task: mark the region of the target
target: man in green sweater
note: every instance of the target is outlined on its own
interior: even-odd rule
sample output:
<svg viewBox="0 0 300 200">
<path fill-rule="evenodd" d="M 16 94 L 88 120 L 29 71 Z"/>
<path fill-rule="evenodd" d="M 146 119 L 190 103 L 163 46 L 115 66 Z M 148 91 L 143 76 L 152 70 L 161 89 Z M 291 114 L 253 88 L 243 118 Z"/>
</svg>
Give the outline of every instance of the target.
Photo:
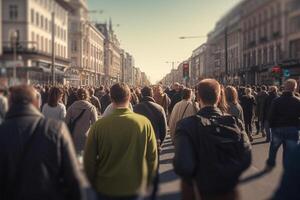
<svg viewBox="0 0 300 200">
<path fill-rule="evenodd" d="M 112 86 L 110 90 L 112 103 L 116 110 L 112 114 L 97 121 L 92 127 L 89 133 L 85 148 L 84 159 L 84 167 L 89 180 L 99 195 L 99 199 L 108 200 L 132 200 L 141 199 L 141 197 L 146 191 L 150 185 L 157 169 L 158 160 L 155 133 L 149 120 L 142 116 L 134 113 L 128 109 L 130 98 L 130 88 L 125 84 L 119 83 Z"/>
</svg>

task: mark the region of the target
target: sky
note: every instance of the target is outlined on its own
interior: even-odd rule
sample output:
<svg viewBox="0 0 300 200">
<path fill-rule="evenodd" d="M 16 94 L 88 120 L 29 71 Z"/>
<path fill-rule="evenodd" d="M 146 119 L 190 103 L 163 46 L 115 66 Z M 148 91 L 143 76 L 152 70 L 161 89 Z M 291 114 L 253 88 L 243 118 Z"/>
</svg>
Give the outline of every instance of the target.
<svg viewBox="0 0 300 200">
<path fill-rule="evenodd" d="M 111 17 L 114 29 L 121 44 L 121 48 L 133 55 L 135 59 L 135 66 L 138 67 L 148 75 L 152 83 L 159 81 L 172 69 L 172 65 L 165 62 L 181 62 L 187 59 L 191 56 L 193 50 L 195 49 L 206 41 L 205 37 L 193 39 L 180 40 L 179 37 L 184 36 L 206 36 L 214 27 L 216 22 L 241 0 L 88 0 L 89 10 L 103 10 L 103 14 L 91 14 L 92 21 L 106 22 Z"/>
</svg>

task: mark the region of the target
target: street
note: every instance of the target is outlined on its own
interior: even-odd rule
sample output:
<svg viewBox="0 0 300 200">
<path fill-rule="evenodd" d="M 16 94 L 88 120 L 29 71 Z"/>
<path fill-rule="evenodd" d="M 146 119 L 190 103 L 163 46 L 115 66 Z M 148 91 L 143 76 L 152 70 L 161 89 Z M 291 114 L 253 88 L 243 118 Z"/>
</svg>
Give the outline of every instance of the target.
<svg viewBox="0 0 300 200">
<path fill-rule="evenodd" d="M 262 200 L 270 198 L 274 192 L 277 187 L 279 183 L 282 171 L 282 165 L 281 161 L 282 155 L 282 150 L 280 149 L 277 156 L 277 165 L 275 169 L 270 173 L 259 177 L 248 182 L 242 183 L 239 185 L 238 189 L 242 200 Z M 173 170 L 172 161 L 174 154 L 174 147 L 171 142 L 169 137 L 167 138 L 163 146 L 163 149 L 160 158 L 160 191 L 159 200 L 180 200 L 180 180 L 176 175 Z M 269 145 L 268 143 L 262 143 L 265 141 L 259 136 L 254 136 L 255 139 L 252 145 L 252 164 L 250 168 L 243 174 L 242 180 L 258 173 L 262 171 L 265 165 L 265 161 L 267 157 Z"/>
</svg>

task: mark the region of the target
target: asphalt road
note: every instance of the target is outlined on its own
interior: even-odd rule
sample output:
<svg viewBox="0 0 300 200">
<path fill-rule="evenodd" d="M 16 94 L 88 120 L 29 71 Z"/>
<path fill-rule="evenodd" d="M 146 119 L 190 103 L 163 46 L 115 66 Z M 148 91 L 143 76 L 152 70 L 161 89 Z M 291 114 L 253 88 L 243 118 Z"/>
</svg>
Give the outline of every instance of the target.
<svg viewBox="0 0 300 200">
<path fill-rule="evenodd" d="M 254 179 L 251 179 L 251 181 L 239 184 L 238 190 L 241 198 L 241 200 L 264 200 L 270 198 L 276 189 L 280 181 L 282 170 L 282 153 L 281 148 L 277 156 L 277 165 L 275 169 L 270 173 L 261 175 Z M 180 180 L 176 175 L 173 170 L 172 161 L 174 154 L 174 148 L 169 138 L 168 137 L 164 143 L 160 158 L 160 183 L 159 200 L 180 200 Z M 260 173 L 264 169 L 265 165 L 265 161 L 267 157 L 268 153 L 269 143 L 264 143 L 264 139 L 259 136 L 255 136 L 252 148 L 252 152 L 253 158 L 251 167 L 244 173 L 241 179 L 246 179 Z"/>
</svg>

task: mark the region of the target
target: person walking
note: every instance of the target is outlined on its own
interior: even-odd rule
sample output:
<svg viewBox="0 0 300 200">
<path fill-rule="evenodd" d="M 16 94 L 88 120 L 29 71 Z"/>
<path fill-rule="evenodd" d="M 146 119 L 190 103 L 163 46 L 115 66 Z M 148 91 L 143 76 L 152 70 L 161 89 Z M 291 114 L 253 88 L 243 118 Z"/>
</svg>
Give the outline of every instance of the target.
<svg viewBox="0 0 300 200">
<path fill-rule="evenodd" d="M 253 141 L 252 133 L 252 129 L 254 116 L 254 107 L 256 104 L 256 102 L 254 97 L 252 94 L 252 89 L 250 88 L 246 88 L 245 91 L 245 95 L 241 97 L 241 105 L 243 109 L 245 126 L 246 131 L 251 142 Z"/>
<path fill-rule="evenodd" d="M 182 92 L 180 84 L 176 82 L 176 83 L 173 84 L 173 90 L 171 92 L 172 96 L 170 97 L 171 101 L 169 108 L 169 113 L 172 113 L 172 111 L 175 105 L 182 100 Z"/>
<path fill-rule="evenodd" d="M 157 145 L 158 149 L 160 150 L 165 138 L 167 134 L 167 121 L 165 112 L 163 107 L 158 104 L 157 104 L 153 98 L 153 89 L 149 87 L 145 86 L 147 87 L 142 88 L 141 92 L 142 98 L 140 103 L 134 106 L 133 111 L 134 109 L 134 112 L 142 115 L 148 118 L 153 126 L 156 137 Z M 158 191 L 159 179 L 159 170 L 157 170 L 156 176 L 153 183 L 153 191 L 150 198 L 152 200 L 156 199 L 157 191 Z"/>
<path fill-rule="evenodd" d="M 240 104 L 239 103 L 237 90 L 233 87 L 231 86 L 227 86 L 225 90 L 225 93 L 228 106 L 227 110 L 228 114 L 232 115 L 239 119 L 244 123 L 244 117 L 243 110 Z"/>
<path fill-rule="evenodd" d="M 42 111 L 43 114 L 46 118 L 50 118 L 60 120 L 64 120 L 66 115 L 66 108 L 64 104 L 62 103 L 61 103 L 63 95 L 63 91 L 60 88 L 56 87 L 52 87 L 49 92 L 48 98 L 48 102 L 43 106 Z"/>
<path fill-rule="evenodd" d="M 105 95 L 101 97 L 100 101 L 101 105 L 101 114 L 103 114 L 107 108 L 111 103 L 110 92 L 108 88 L 106 88 L 105 91 Z"/>
<path fill-rule="evenodd" d="M 175 172 L 187 183 L 193 188 L 188 197 L 182 199 L 195 200 L 193 199 L 210 200 L 212 199 L 217 200 L 233 200 L 238 199 L 236 188 L 240 175 L 251 165 L 251 146 L 248 138 L 241 121 L 230 115 L 224 115 L 218 106 L 221 93 L 221 86 L 215 79 L 204 79 L 198 85 L 198 97 L 201 108 L 197 115 L 186 118 L 178 122 L 175 135 L 175 155 L 173 163 Z"/>
<path fill-rule="evenodd" d="M 282 96 L 279 97 L 273 100 L 272 103 L 269 114 L 269 123 L 271 130 L 271 142 L 269 151 L 269 155 L 267 161 L 266 168 L 270 170 L 274 168 L 276 163 L 276 158 L 277 152 L 280 146 L 283 145 L 283 164 L 284 168 L 287 164 L 287 161 L 292 151 L 296 148 L 299 143 L 299 136 L 300 126 L 299 128 L 300 120 L 299 122 L 300 114 L 300 99 L 294 95 L 297 88 L 297 84 L 296 80 L 292 79 L 288 79 L 284 84 L 284 90 Z"/>
<path fill-rule="evenodd" d="M 256 104 L 257 121 L 258 119 L 256 129 L 256 131 L 258 135 L 261 131 L 263 137 L 267 136 L 266 135 L 266 132 L 264 128 L 264 110 L 265 102 L 268 96 L 267 89 L 265 85 L 261 86 L 260 90 L 257 95 L 256 97 L 256 101 L 257 105 Z"/>
<path fill-rule="evenodd" d="M 135 200 L 140 199 L 142 194 L 147 190 L 153 181 L 156 173 L 158 162 L 158 157 L 157 146 L 155 137 L 155 133 L 150 121 L 145 117 L 128 110 L 131 95 L 129 87 L 123 83 L 117 83 L 111 87 L 110 92 L 112 101 L 116 109 L 112 114 L 106 117 L 99 119 L 91 128 L 85 148 L 84 155 L 84 167 L 89 180 L 98 193 L 100 200 L 118 200 L 122 199 L 131 200 Z"/>
<path fill-rule="evenodd" d="M 95 107 L 89 101 L 89 94 L 87 90 L 82 88 L 77 91 L 77 98 L 78 100 L 73 103 L 69 108 L 67 111 L 66 120 L 66 122 L 70 130 L 74 143 L 77 154 L 80 154 L 84 149 L 85 144 L 89 129 L 97 120 L 97 111 Z"/>
<path fill-rule="evenodd" d="M 270 140 L 271 134 L 270 129 L 268 115 L 269 117 L 270 108 L 273 100 L 279 97 L 278 92 L 278 88 L 275 86 L 271 86 L 269 89 L 269 95 L 266 99 L 264 107 L 263 116 L 265 124 L 264 123 L 266 134 L 266 142 L 269 142 Z"/>
<path fill-rule="evenodd" d="M 96 107 L 98 115 L 100 116 L 101 114 L 101 105 L 99 100 L 95 95 L 94 97 L 95 91 L 93 88 L 89 88 L 90 102 Z"/>
<path fill-rule="evenodd" d="M 198 112 L 199 108 L 198 104 L 194 102 L 192 102 L 192 90 L 187 88 L 185 89 L 184 89 L 182 93 L 183 97 L 183 100 L 182 100 L 175 105 L 175 107 L 174 107 L 169 120 L 170 134 L 172 141 L 174 141 L 176 126 L 177 122 L 183 119 L 194 115 Z"/>
<path fill-rule="evenodd" d="M 0 124 L 4 121 L 6 113 L 8 110 L 8 103 L 7 99 L 4 95 L 5 90 L 1 88 L 0 89 Z"/>
<path fill-rule="evenodd" d="M 91 189 L 89 184 L 86 178 L 81 171 L 77 161 L 72 140 L 66 126 L 63 122 L 44 118 L 39 111 L 39 104 L 36 91 L 32 86 L 23 85 L 11 87 L 9 99 L 10 107 L 4 122 L 0 127 L 0 200 L 7 200 L 41 199 L 46 200 L 65 200 L 69 199 L 76 200 L 83 200 L 86 195 L 86 191 Z"/>
<path fill-rule="evenodd" d="M 161 85 L 157 85 L 156 87 L 155 85 L 154 91 L 154 95 L 153 97 L 156 103 L 163 107 L 167 117 L 168 116 L 169 116 L 168 108 L 169 108 L 171 101 L 167 94 L 163 92 L 163 90 Z"/>
</svg>

